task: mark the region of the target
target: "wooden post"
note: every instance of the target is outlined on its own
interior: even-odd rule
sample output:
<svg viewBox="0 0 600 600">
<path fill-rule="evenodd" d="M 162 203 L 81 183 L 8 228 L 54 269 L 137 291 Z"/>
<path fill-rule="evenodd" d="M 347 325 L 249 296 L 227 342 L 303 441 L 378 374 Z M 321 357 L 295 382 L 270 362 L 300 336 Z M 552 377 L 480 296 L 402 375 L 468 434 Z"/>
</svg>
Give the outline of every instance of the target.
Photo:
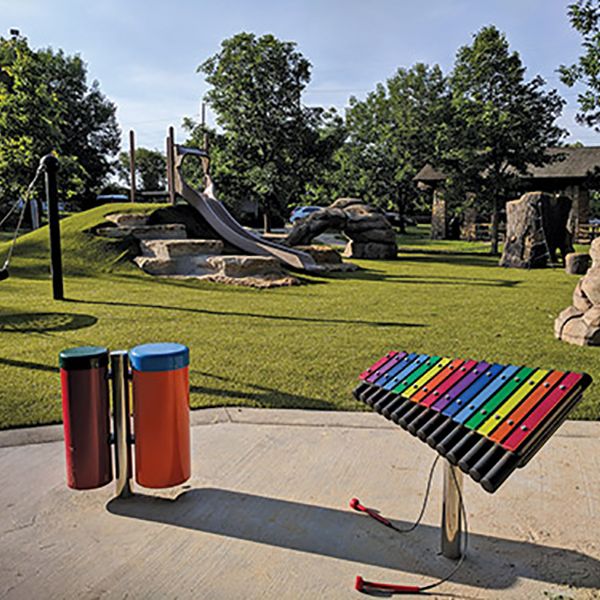
<svg viewBox="0 0 600 600">
<path fill-rule="evenodd" d="M 130 164 L 130 200 L 132 203 L 135 202 L 136 196 L 136 175 L 135 152 L 135 135 L 134 130 L 130 130 L 129 135 L 129 142 Z"/>
<path fill-rule="evenodd" d="M 175 205 L 176 201 L 175 186 L 175 178 L 174 171 L 175 167 L 174 160 L 175 155 L 174 150 L 175 139 L 173 126 L 170 126 L 168 130 L 167 145 L 167 175 L 169 198 L 170 204 Z"/>
<path fill-rule="evenodd" d="M 204 151 L 208 154 L 209 150 L 209 146 L 208 137 L 206 130 L 206 104 L 203 100 L 201 107 L 201 123 L 203 131 L 203 147 Z"/>
</svg>

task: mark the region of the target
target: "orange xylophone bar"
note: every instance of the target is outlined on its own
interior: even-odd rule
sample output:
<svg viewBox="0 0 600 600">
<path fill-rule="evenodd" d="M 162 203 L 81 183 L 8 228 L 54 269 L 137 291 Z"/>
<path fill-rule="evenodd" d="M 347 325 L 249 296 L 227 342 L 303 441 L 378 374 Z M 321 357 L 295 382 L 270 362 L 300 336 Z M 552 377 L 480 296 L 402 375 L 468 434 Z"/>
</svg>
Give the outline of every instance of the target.
<svg viewBox="0 0 600 600">
<path fill-rule="evenodd" d="M 359 376 L 361 382 L 354 391 L 355 397 L 369 405 L 376 411 L 427 443 L 453 464 L 457 465 L 489 492 L 495 492 L 511 473 L 528 462 L 561 424 L 592 381 L 588 374 L 556 371 L 440 357 L 421 354 L 394 351 L 387 354 Z"/>
</svg>

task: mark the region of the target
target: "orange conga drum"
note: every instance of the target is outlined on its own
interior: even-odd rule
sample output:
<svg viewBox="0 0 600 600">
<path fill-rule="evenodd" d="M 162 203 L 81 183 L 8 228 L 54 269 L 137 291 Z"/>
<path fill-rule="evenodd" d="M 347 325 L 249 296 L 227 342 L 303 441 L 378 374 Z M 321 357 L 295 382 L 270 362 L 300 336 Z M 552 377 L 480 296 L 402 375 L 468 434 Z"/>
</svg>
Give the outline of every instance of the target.
<svg viewBox="0 0 600 600">
<path fill-rule="evenodd" d="M 134 424 L 136 481 L 142 486 L 150 488 L 162 488 L 174 486 L 185 482 L 191 474 L 189 403 L 189 351 L 186 346 L 174 343 L 156 343 L 136 346 L 129 353 L 133 376 L 133 420 Z"/>
</svg>

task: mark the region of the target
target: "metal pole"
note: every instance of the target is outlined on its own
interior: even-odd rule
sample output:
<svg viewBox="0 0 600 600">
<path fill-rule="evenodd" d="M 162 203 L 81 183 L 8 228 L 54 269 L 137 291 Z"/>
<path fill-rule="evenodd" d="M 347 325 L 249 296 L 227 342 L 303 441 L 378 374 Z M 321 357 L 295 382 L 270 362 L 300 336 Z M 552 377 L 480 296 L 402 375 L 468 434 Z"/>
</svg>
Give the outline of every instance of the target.
<svg viewBox="0 0 600 600">
<path fill-rule="evenodd" d="M 51 269 L 53 292 L 53 298 L 56 300 L 64 300 L 64 294 L 60 232 L 60 228 L 58 204 L 57 175 L 59 164 L 58 160 L 53 154 L 48 154 L 42 158 L 40 162 L 45 172 L 45 191 L 48 210 L 49 231 L 50 239 Z"/>
<path fill-rule="evenodd" d="M 129 135 L 129 142 L 130 164 L 130 200 L 132 203 L 135 202 L 136 196 L 136 171 L 135 148 L 135 134 L 134 130 L 130 130 Z"/>
<path fill-rule="evenodd" d="M 110 353 L 113 406 L 113 421 L 115 444 L 116 496 L 120 498 L 126 498 L 132 496 L 131 481 L 131 435 L 129 389 L 128 379 L 129 365 L 127 351 L 115 351 Z"/>
<path fill-rule="evenodd" d="M 442 531 L 441 550 L 443 555 L 448 558 L 455 559 L 460 558 L 461 554 L 462 523 L 461 512 L 462 474 L 459 468 L 444 460 L 443 502 L 442 513 Z"/>
</svg>

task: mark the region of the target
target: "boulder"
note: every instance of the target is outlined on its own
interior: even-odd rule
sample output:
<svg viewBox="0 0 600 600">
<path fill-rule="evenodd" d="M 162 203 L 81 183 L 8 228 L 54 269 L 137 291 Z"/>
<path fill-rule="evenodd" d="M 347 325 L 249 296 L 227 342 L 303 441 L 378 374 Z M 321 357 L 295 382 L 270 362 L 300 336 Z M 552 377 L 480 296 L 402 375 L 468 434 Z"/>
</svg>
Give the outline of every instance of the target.
<svg viewBox="0 0 600 600">
<path fill-rule="evenodd" d="M 351 240 L 346 246 L 343 255 L 345 257 L 361 259 L 373 259 L 388 260 L 397 258 L 397 248 L 395 244 L 384 244 L 373 242 L 362 243 Z"/>
<path fill-rule="evenodd" d="M 564 341 L 577 345 L 596 346 L 600 345 L 600 266 L 592 266 L 578 282 L 575 287 L 573 294 L 573 304 L 561 312 L 555 321 L 555 336 Z M 593 244 L 591 249 L 596 255 L 594 261 L 595 265 L 598 259 L 597 253 L 600 248 L 599 244 Z"/>
<path fill-rule="evenodd" d="M 316 245 L 303 246 L 296 246 L 297 249 L 306 252 L 311 255 L 319 267 L 321 267 L 326 271 L 353 271 L 358 269 L 358 267 L 351 263 L 344 263 L 339 252 L 331 247 L 323 245 Z"/>
<path fill-rule="evenodd" d="M 568 321 L 563 326 L 561 334 L 561 339 L 570 343 L 582 346 L 595 346 L 600 345 L 600 327 L 589 327 L 583 318 L 576 318 Z"/>
<path fill-rule="evenodd" d="M 391 224 L 382 212 L 356 198 L 339 198 L 331 205 L 318 212 L 311 214 L 306 218 L 296 222 L 292 230 L 282 243 L 292 246 L 306 246 L 317 236 L 329 230 L 339 230 L 350 240 L 343 253 L 343 257 L 371 259 L 391 259 L 397 256 L 396 234 Z"/>
<path fill-rule="evenodd" d="M 558 197 L 542 192 L 528 192 L 516 200 L 506 203 L 507 219 L 506 240 L 500 262 L 500 266 L 519 268 L 540 268 L 556 260 L 556 250 L 560 249 L 564 261 L 567 254 L 573 250 L 569 232 L 567 228 L 568 217 L 571 206 L 571 200 L 564 196 Z"/>
<path fill-rule="evenodd" d="M 565 259 L 565 270 L 567 274 L 571 274 L 582 275 L 586 273 L 591 263 L 591 258 L 589 254 L 585 253 L 577 253 L 573 252 L 568 254 Z"/>
<path fill-rule="evenodd" d="M 396 236 L 394 230 L 384 229 L 368 229 L 355 234 L 353 237 L 353 241 L 358 242 L 375 242 L 385 244 L 390 244 L 395 245 Z"/>
<path fill-rule="evenodd" d="M 555 336 L 561 340 L 563 330 L 566 323 L 574 319 L 580 319 L 583 315 L 583 311 L 576 309 L 573 305 L 563 310 L 558 316 L 555 321 Z"/>
<path fill-rule="evenodd" d="M 105 216 L 106 220 L 114 224 L 118 227 L 137 227 L 146 225 L 149 218 L 147 214 L 139 213 L 114 213 Z"/>
<path fill-rule="evenodd" d="M 589 254 L 592 261 L 592 267 L 596 267 L 600 266 L 600 238 L 597 238 L 592 241 L 590 248 Z"/>
<path fill-rule="evenodd" d="M 586 311 L 590 309 L 593 305 L 586 295 L 582 289 L 582 279 L 577 284 L 573 293 L 573 306 L 578 310 L 582 311 Z"/>
<path fill-rule="evenodd" d="M 581 290 L 590 301 L 594 305 L 600 304 L 600 267 L 591 267 L 581 281 Z"/>
</svg>

